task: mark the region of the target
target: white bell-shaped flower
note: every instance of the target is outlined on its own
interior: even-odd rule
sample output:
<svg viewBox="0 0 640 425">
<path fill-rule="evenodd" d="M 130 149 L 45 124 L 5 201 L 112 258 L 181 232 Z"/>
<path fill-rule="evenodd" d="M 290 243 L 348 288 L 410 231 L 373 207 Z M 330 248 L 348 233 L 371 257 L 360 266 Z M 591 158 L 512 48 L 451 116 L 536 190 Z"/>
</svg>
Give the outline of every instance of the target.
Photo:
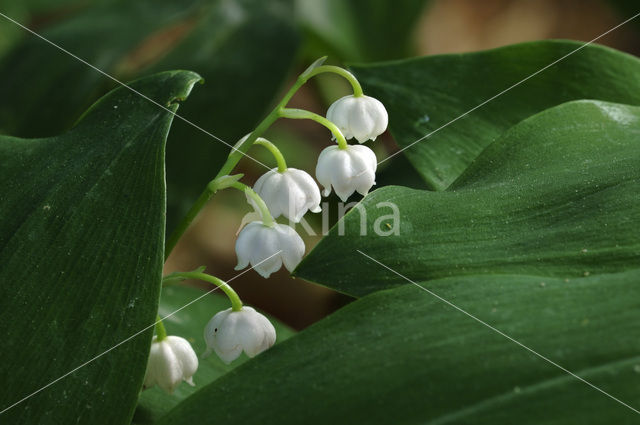
<svg viewBox="0 0 640 425">
<path fill-rule="evenodd" d="M 370 139 L 374 140 L 387 129 L 388 121 L 388 114 L 383 104 L 376 99 L 365 95 L 359 96 L 349 95 L 341 98 L 336 101 L 329 107 L 326 117 L 338 127 L 346 139 L 356 138 L 360 144 Z"/>
<path fill-rule="evenodd" d="M 377 166 L 377 160 L 374 152 L 366 146 L 358 145 L 350 145 L 345 149 L 340 149 L 339 146 L 333 145 L 324 149 L 319 156 L 316 171 L 316 177 L 324 188 L 323 195 L 328 196 L 331 192 L 331 186 L 344 203 L 355 191 L 365 196 L 375 183 L 375 173 Z"/>
<path fill-rule="evenodd" d="M 198 367 L 198 358 L 188 341 L 183 338 L 176 336 L 168 336 L 159 342 L 154 335 L 151 347 L 144 382 L 144 387 L 147 388 L 156 385 L 171 394 L 181 381 L 185 381 L 190 385 L 194 385 L 192 378 Z"/>
<path fill-rule="evenodd" d="M 208 351 L 203 355 L 208 356 L 213 350 L 224 362 L 229 363 L 238 358 L 243 351 L 250 357 L 253 357 L 269 348 L 276 342 L 276 330 L 267 318 L 250 307 L 244 306 L 240 311 L 234 311 L 230 308 L 215 314 L 205 327 L 204 336 Z"/>
<path fill-rule="evenodd" d="M 321 198 L 319 188 L 311 176 L 304 171 L 293 168 L 287 168 L 285 171 L 281 172 L 274 168 L 261 176 L 254 185 L 253 189 L 265 202 L 273 217 L 276 218 L 282 215 L 294 222 L 299 222 L 307 211 L 311 211 L 316 213 L 321 211 L 320 204 Z M 248 197 L 249 203 L 253 201 Z"/>
<path fill-rule="evenodd" d="M 246 225 L 240 232 L 235 247 L 238 260 L 238 264 L 235 269 L 240 270 L 251 264 L 258 273 L 266 278 L 281 268 L 282 263 L 291 273 L 300 262 L 305 252 L 305 245 L 302 239 L 294 229 L 286 225 L 276 223 L 272 226 L 268 226 L 259 221 L 254 221 Z"/>
</svg>

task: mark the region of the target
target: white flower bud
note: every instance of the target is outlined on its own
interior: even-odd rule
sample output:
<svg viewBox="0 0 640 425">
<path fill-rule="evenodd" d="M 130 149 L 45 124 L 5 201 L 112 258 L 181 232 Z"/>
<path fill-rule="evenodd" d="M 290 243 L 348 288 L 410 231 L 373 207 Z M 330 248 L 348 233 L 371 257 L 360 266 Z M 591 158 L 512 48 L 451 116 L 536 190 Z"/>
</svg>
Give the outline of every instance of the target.
<svg viewBox="0 0 640 425">
<path fill-rule="evenodd" d="M 266 226 L 260 221 L 253 221 L 241 230 L 236 243 L 235 248 L 238 259 L 238 264 L 235 269 L 240 270 L 251 264 L 258 273 L 266 278 L 281 268 L 282 263 L 291 273 L 300 262 L 305 252 L 305 246 L 301 237 L 296 233 L 294 229 L 286 225 L 276 223 L 272 226 Z"/>
<path fill-rule="evenodd" d="M 276 330 L 267 318 L 250 307 L 245 306 L 239 311 L 234 311 L 230 308 L 215 314 L 205 327 L 204 336 L 207 347 L 206 357 L 213 351 L 225 362 L 229 363 L 238 358 L 243 350 L 249 357 L 253 357 L 269 348 L 276 342 Z"/>
<path fill-rule="evenodd" d="M 370 139 L 374 140 L 387 129 L 388 121 L 388 114 L 383 104 L 376 99 L 365 95 L 359 96 L 349 95 L 341 98 L 334 102 L 328 109 L 326 117 L 331 121 L 339 128 L 346 139 L 356 138 L 360 144 Z"/>
<path fill-rule="evenodd" d="M 194 385 L 192 378 L 198 367 L 198 358 L 188 341 L 183 338 L 176 336 L 168 336 L 161 341 L 157 341 L 157 337 L 154 336 L 151 347 L 144 382 L 144 387 L 147 388 L 157 384 L 161 388 L 168 393 L 172 393 L 179 383 L 184 380 L 190 385 Z"/>
<path fill-rule="evenodd" d="M 253 189 L 265 202 L 273 217 L 276 218 L 282 215 L 294 222 L 299 222 L 308 210 L 316 213 L 321 211 L 320 204 L 321 198 L 319 188 L 311 176 L 304 171 L 293 168 L 287 168 L 284 172 L 280 173 L 274 168 L 261 176 L 254 185 Z M 251 204 L 253 202 L 248 196 L 247 198 Z"/>
<path fill-rule="evenodd" d="M 366 146 L 358 145 L 349 145 L 345 150 L 334 145 L 324 149 L 319 156 L 316 171 L 316 176 L 321 185 L 324 186 L 323 195 L 328 196 L 331 192 L 331 186 L 343 202 L 346 202 L 347 198 L 356 191 L 364 196 L 375 183 L 375 173 L 377 166 L 377 160 L 374 152 Z"/>
</svg>

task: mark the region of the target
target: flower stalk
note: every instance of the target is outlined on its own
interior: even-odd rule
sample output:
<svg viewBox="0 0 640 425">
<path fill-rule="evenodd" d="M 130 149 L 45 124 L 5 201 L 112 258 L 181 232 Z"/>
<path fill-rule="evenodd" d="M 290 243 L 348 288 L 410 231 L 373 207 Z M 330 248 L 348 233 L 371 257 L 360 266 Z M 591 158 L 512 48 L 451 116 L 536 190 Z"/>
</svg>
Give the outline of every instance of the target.
<svg viewBox="0 0 640 425">
<path fill-rule="evenodd" d="M 265 226 L 272 227 L 274 226 L 275 222 L 266 204 L 262 198 L 250 187 L 240 182 L 237 182 L 230 186 L 243 192 L 254 202 L 261 214 L 263 223 Z"/>
<path fill-rule="evenodd" d="M 332 122 L 326 118 L 312 112 L 300 109 L 290 108 L 284 108 L 280 110 L 280 116 L 284 118 L 295 119 L 310 119 L 324 126 L 331 131 L 336 139 L 340 149 L 347 149 L 347 142 L 344 136 L 338 127 Z"/>
<path fill-rule="evenodd" d="M 255 129 L 237 142 L 213 180 L 208 183 L 167 241 L 165 252 L 165 261 L 189 226 L 213 195 L 219 190 L 230 188 L 242 191 L 255 211 L 244 216 L 234 248 L 238 259 L 237 271 L 250 265 L 255 271 L 265 278 L 284 267 L 292 273 L 300 263 L 306 250 L 304 241 L 292 226 L 277 223 L 274 219 L 282 215 L 294 222 L 299 222 L 307 211 L 320 212 L 321 194 L 317 184 L 306 171 L 288 167 L 284 157 L 276 145 L 261 137 L 275 121 L 281 118 L 312 120 L 329 129 L 337 143 L 325 148 L 318 158 L 316 177 L 324 187 L 325 197 L 333 190 L 344 201 L 355 192 L 365 195 L 375 183 L 376 155 L 366 146 L 348 144 L 347 139 L 356 138 L 359 143 L 375 139 L 387 129 L 388 117 L 383 104 L 374 98 L 365 95 L 355 76 L 343 68 L 323 64 L 326 56 L 317 60 L 302 73 L 280 101 Z M 251 308 L 244 306 L 238 294 L 223 280 L 205 273 L 204 265 L 192 271 L 172 273 L 163 277 L 162 285 L 166 286 L 187 279 L 198 279 L 212 284 L 224 291 L 232 307 L 218 313 L 206 325 L 204 335 L 208 353 L 214 350 L 224 362 L 231 362 L 243 352 L 252 357 L 271 347 L 276 339 L 275 329 L 268 319 Z M 171 393 L 182 380 L 193 386 L 192 377 L 198 366 L 198 359 L 188 341 L 176 336 L 169 336 L 159 315 L 155 324 L 155 336 L 152 341 L 144 384 L 145 388 L 156 385 Z M 353 94 L 337 100 L 328 108 L 326 117 L 301 109 L 287 108 L 287 104 L 302 85 L 315 76 L 325 73 L 333 73 L 346 79 L 352 86 Z M 262 146 L 270 152 L 277 164 L 277 170 L 271 168 L 256 181 L 253 188 L 240 182 L 242 174 L 230 175 L 239 161 L 254 144 Z"/>
<path fill-rule="evenodd" d="M 159 342 L 166 339 L 167 335 L 167 333 L 161 318 L 158 315 L 155 323 L 156 339 Z"/>
<path fill-rule="evenodd" d="M 168 275 L 163 278 L 164 286 L 176 282 L 187 279 L 201 280 L 215 285 L 221 289 L 230 300 L 232 311 L 241 311 L 243 304 L 237 293 L 224 281 L 214 276 L 198 271 L 192 271 L 190 272 L 175 272 Z"/>
<path fill-rule="evenodd" d="M 287 165 L 284 157 L 276 145 L 264 138 L 260 137 L 254 142 L 254 144 L 262 146 L 269 150 L 274 157 L 277 163 L 278 172 L 281 173 L 285 172 L 287 169 Z"/>
<path fill-rule="evenodd" d="M 331 65 L 323 65 L 313 68 L 307 75 L 307 79 L 311 78 L 314 76 L 324 73 L 333 73 L 343 77 L 351 84 L 353 91 L 353 96 L 358 97 L 363 96 L 363 92 L 362 88 L 360 84 L 354 75 L 348 71 L 340 67 Z"/>
</svg>

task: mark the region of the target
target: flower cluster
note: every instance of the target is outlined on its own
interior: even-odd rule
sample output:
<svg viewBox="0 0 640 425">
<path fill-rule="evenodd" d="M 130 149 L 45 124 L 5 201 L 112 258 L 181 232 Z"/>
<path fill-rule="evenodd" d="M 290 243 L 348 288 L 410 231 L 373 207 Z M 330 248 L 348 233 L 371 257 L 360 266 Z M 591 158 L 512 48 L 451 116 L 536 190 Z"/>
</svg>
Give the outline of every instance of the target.
<svg viewBox="0 0 640 425">
<path fill-rule="evenodd" d="M 233 188 L 243 191 L 249 203 L 255 211 L 245 216 L 235 246 L 238 261 L 236 271 L 250 266 L 266 279 L 284 265 L 287 270 L 293 271 L 304 257 L 305 243 L 292 226 L 275 222 L 277 217 L 283 217 L 294 223 L 299 223 L 307 212 L 320 212 L 321 192 L 313 177 L 303 170 L 287 167 L 284 157 L 275 145 L 259 135 L 277 118 L 310 119 L 323 125 L 331 131 L 337 144 L 325 148 L 319 155 L 315 172 L 317 180 L 323 187 L 323 195 L 328 197 L 333 190 L 344 203 L 356 191 L 364 197 L 375 183 L 377 160 L 373 150 L 361 144 L 369 140 L 374 140 L 386 130 L 388 122 L 387 112 L 381 102 L 363 94 L 360 85 L 352 74 L 342 68 L 322 65 L 323 58 L 313 64 L 299 77 L 298 82 L 255 131 L 239 140 L 216 178 L 212 180 L 167 243 L 167 252 L 171 252 L 177 241 L 207 200 L 218 190 Z M 230 363 L 243 353 L 252 358 L 271 347 L 276 341 L 276 330 L 267 318 L 250 307 L 244 306 L 236 293 L 228 284 L 213 276 L 203 273 L 204 267 L 190 272 L 175 272 L 163 278 L 163 285 L 186 279 L 199 279 L 214 284 L 228 296 L 233 306 L 214 315 L 203 330 L 206 348 L 205 357 L 214 351 L 223 362 Z M 198 367 L 198 359 L 189 341 L 177 336 L 167 336 L 161 319 L 156 322 L 156 335 L 152 341 L 144 383 L 145 389 L 155 385 L 170 393 L 183 381 L 193 386 L 193 377 Z M 303 110 L 286 108 L 287 101 L 307 79 L 324 72 L 336 73 L 347 79 L 353 87 L 354 94 L 340 98 L 330 106 L 325 117 Z M 277 168 L 271 169 L 257 180 L 252 188 L 239 182 L 242 175 L 228 175 L 241 157 L 253 144 L 263 146 L 272 153 L 277 163 Z M 347 140 L 357 139 L 358 144 L 348 144 Z"/>
<path fill-rule="evenodd" d="M 236 253 L 238 257 L 237 271 L 250 265 L 266 279 L 283 265 L 292 272 L 302 259 L 305 249 L 304 242 L 291 227 L 281 224 L 267 224 L 257 219 L 249 223 L 240 233 L 236 243 Z M 316 178 L 323 187 L 323 195 L 328 197 L 333 189 L 344 203 L 355 191 L 365 196 L 374 184 L 377 159 L 374 152 L 364 145 L 350 145 L 345 143 L 327 147 L 319 155 L 316 168 Z M 280 155 L 279 166 L 262 175 L 253 186 L 253 190 L 264 202 L 272 218 L 283 216 L 297 224 L 307 212 L 320 212 L 320 190 L 311 176 L 303 170 L 287 168 Z M 351 95 L 343 97 L 332 104 L 327 111 L 326 124 L 333 132 L 333 140 L 346 140 L 354 138 L 360 143 L 375 139 L 386 130 L 388 119 L 387 113 L 382 103 L 372 97 Z M 286 109 L 282 116 L 294 118 L 310 118 L 325 123 L 313 114 L 298 110 L 287 116 Z M 268 143 L 271 150 L 277 149 L 272 143 L 260 138 L 263 143 Z M 248 195 L 249 203 L 259 210 L 253 199 Z M 247 139 L 248 134 L 238 144 Z"/>
</svg>

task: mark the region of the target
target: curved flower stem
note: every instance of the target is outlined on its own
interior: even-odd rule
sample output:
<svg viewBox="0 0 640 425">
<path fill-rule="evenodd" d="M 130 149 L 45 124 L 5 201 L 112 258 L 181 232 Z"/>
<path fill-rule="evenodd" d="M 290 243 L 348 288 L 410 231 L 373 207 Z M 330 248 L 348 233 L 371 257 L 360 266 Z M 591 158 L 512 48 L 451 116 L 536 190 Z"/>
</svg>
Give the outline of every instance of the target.
<svg viewBox="0 0 640 425">
<path fill-rule="evenodd" d="M 274 227 L 275 222 L 266 204 L 262 198 L 250 187 L 240 182 L 236 182 L 230 186 L 239 190 L 243 192 L 255 202 L 262 216 L 262 221 L 265 226 Z"/>
<path fill-rule="evenodd" d="M 258 137 L 254 143 L 256 145 L 260 145 L 264 147 L 269 150 L 276 160 L 278 168 L 278 172 L 281 173 L 287 170 L 287 165 L 284 157 L 280 151 L 276 146 L 276 145 L 266 139 L 262 138 L 263 137 Z"/>
<path fill-rule="evenodd" d="M 155 323 L 156 337 L 156 342 L 159 342 L 167 338 L 167 333 L 161 318 L 158 315 Z"/>
<path fill-rule="evenodd" d="M 299 119 L 309 119 L 321 124 L 330 130 L 336 138 L 338 145 L 340 149 L 346 149 L 348 146 L 345 138 L 337 126 L 332 122 L 326 118 L 312 112 L 300 109 L 286 108 L 280 109 L 280 116 L 284 118 Z"/>
<path fill-rule="evenodd" d="M 241 310 L 243 305 L 241 300 L 237 293 L 225 282 L 217 277 L 200 272 L 175 272 L 169 275 L 172 279 L 172 282 L 184 279 L 192 279 L 201 280 L 215 285 L 221 289 L 230 300 L 233 312 Z"/>
<path fill-rule="evenodd" d="M 360 84 L 354 75 L 348 71 L 340 67 L 331 65 L 323 65 L 316 67 L 307 74 L 307 78 L 311 78 L 316 75 L 324 73 L 334 73 L 341 76 L 347 80 L 352 86 L 355 97 L 363 96 L 363 92 L 362 88 Z"/>
</svg>

